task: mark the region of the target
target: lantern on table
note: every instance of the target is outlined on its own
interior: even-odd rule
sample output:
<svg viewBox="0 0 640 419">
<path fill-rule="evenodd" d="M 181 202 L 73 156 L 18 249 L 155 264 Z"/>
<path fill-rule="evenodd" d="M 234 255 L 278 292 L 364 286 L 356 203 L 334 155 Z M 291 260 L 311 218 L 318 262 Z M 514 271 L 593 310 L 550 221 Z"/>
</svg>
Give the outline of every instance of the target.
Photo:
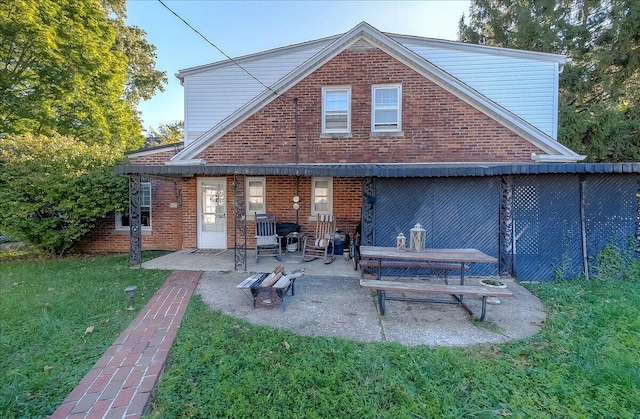
<svg viewBox="0 0 640 419">
<path fill-rule="evenodd" d="M 410 231 L 410 241 L 409 250 L 415 252 L 420 252 L 425 249 L 426 235 L 426 230 L 422 228 L 421 224 L 417 223 Z"/>
<path fill-rule="evenodd" d="M 406 249 L 406 238 L 402 232 L 397 236 L 396 249 L 398 251 L 405 251 Z"/>
</svg>

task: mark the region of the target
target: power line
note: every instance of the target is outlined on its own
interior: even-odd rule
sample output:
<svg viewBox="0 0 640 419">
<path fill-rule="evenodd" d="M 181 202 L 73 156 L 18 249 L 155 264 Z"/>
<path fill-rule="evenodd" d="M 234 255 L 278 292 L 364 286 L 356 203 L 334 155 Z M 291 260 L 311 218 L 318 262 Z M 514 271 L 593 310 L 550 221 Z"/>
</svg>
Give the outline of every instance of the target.
<svg viewBox="0 0 640 419">
<path fill-rule="evenodd" d="M 183 18 L 165 4 L 162 0 L 158 0 L 160 4 L 166 8 L 170 12 L 183 22 L 188 27 L 228 59 L 268 90 L 277 95 L 277 93 L 268 86 L 266 85 L 256 77 L 238 63 L 238 62 L 228 55 L 212 42 L 208 38 L 195 28 L 191 25 Z"/>
</svg>

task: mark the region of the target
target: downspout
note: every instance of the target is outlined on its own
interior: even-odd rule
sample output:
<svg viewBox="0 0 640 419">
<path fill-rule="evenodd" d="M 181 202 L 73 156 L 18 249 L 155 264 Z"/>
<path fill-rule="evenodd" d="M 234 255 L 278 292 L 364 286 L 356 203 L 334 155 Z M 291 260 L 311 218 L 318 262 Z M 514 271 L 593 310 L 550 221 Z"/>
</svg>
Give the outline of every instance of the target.
<svg viewBox="0 0 640 419">
<path fill-rule="evenodd" d="M 294 110 L 295 128 L 295 164 L 298 165 L 299 161 L 299 147 L 298 140 L 299 142 L 298 107 L 298 98 L 294 97 L 293 99 L 295 111 Z M 296 197 L 299 197 L 299 177 L 300 176 L 296 175 Z M 300 224 L 299 223 L 299 209 L 296 210 L 296 225 Z"/>
<path fill-rule="evenodd" d="M 294 113 L 295 125 L 295 160 L 296 166 L 299 162 L 299 154 L 298 143 L 299 137 L 298 139 L 299 134 L 298 115 L 298 98 L 294 96 L 293 100 L 295 109 Z M 296 192 L 298 192 L 297 189 Z"/>
</svg>

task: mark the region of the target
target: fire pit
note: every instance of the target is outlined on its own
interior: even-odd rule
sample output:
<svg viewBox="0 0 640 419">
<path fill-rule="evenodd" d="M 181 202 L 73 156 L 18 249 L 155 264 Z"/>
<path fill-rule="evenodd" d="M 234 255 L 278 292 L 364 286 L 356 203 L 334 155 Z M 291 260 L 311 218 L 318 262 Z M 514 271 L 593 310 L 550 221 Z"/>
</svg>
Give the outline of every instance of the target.
<svg viewBox="0 0 640 419">
<path fill-rule="evenodd" d="M 257 304 L 268 306 L 282 304 L 282 309 L 285 310 L 285 297 L 290 289 L 292 297 L 295 292 L 295 280 L 300 277 L 304 276 L 304 269 L 295 271 L 289 274 L 285 273 L 282 265 L 278 265 L 274 271 L 270 273 L 265 273 L 255 274 L 247 278 L 236 287 L 240 289 L 252 300 L 254 309 Z M 251 292 L 251 298 L 246 291 L 247 289 Z"/>
</svg>

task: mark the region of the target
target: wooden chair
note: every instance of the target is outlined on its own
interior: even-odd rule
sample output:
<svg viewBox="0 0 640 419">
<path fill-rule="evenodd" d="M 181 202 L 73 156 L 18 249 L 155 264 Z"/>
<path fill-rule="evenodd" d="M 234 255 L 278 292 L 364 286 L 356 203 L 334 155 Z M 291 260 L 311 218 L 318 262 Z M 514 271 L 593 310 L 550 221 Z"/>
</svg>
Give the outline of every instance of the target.
<svg viewBox="0 0 640 419">
<path fill-rule="evenodd" d="M 335 260 L 332 241 L 334 237 L 336 229 L 336 220 L 334 215 L 330 214 L 318 214 L 315 230 L 315 235 L 311 236 L 306 236 L 303 243 L 303 248 L 302 261 L 307 262 L 323 257 L 325 264 L 329 264 Z"/>
<path fill-rule="evenodd" d="M 274 256 L 280 261 L 282 257 L 282 237 L 277 234 L 275 214 L 259 214 L 255 213 L 255 218 L 256 234 L 255 232 L 256 244 L 256 263 L 259 262 L 259 256 Z"/>
</svg>

